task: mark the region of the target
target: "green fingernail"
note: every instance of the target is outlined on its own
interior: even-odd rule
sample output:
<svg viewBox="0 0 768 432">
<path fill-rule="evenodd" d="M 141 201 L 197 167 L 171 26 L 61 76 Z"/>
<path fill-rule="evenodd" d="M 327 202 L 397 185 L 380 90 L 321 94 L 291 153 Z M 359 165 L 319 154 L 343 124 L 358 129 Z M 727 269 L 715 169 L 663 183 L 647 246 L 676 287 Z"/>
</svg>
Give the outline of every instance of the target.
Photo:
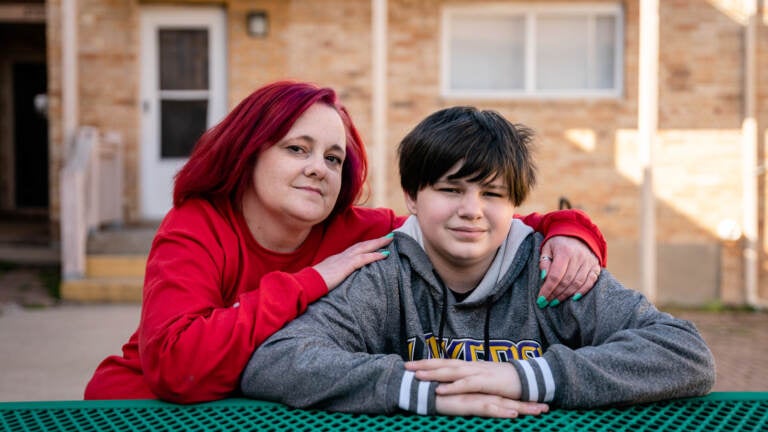
<svg viewBox="0 0 768 432">
<path fill-rule="evenodd" d="M 394 232 L 391 232 L 384 237 L 388 238 L 392 238 L 394 236 Z"/>
<path fill-rule="evenodd" d="M 572 298 L 573 301 L 578 301 L 583 297 L 581 293 L 576 293 Z"/>
<path fill-rule="evenodd" d="M 390 251 L 388 250 L 379 250 L 378 252 L 385 256 L 386 257 L 388 257 L 390 255 Z"/>
<path fill-rule="evenodd" d="M 547 270 L 546 269 L 542 269 L 541 272 L 541 276 L 540 276 L 543 281 L 545 279 L 547 274 Z"/>
<path fill-rule="evenodd" d="M 549 307 L 555 307 L 560 304 L 560 302 L 559 300 L 555 298 L 550 302 Z"/>
<path fill-rule="evenodd" d="M 539 308 L 543 308 L 547 306 L 549 302 L 547 301 L 546 297 L 542 296 L 539 296 L 536 302 Z"/>
</svg>

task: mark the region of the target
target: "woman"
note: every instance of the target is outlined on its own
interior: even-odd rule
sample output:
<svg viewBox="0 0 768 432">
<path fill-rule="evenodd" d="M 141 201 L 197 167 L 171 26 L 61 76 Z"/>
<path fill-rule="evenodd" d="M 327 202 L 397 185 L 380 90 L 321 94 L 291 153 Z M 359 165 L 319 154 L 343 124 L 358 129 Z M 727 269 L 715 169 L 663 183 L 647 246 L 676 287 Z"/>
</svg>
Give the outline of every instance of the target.
<svg viewBox="0 0 768 432">
<path fill-rule="evenodd" d="M 274 332 L 306 310 L 307 306 L 337 286 L 351 271 L 386 256 L 378 251 L 392 240 L 387 234 L 404 222 L 389 209 L 375 209 L 353 206 L 362 191 L 367 165 L 365 151 L 356 127 L 332 90 L 304 83 L 278 82 L 257 90 L 238 105 L 222 122 L 205 133 L 199 140 L 189 160 L 176 177 L 174 206 L 160 225 L 147 260 L 140 327 L 123 347 L 123 355 L 107 357 L 98 367 L 85 392 L 85 399 L 161 399 L 181 403 L 210 401 L 235 395 L 241 372 L 255 348 Z M 593 245 L 593 249 L 604 256 L 605 244 L 598 230 L 577 211 L 551 215 L 531 215 L 524 220 L 535 228 L 547 228 L 547 234 L 572 234 Z M 564 254 L 574 259 L 558 257 L 553 263 L 543 262 L 552 271 L 560 263 L 562 279 L 577 280 L 563 296 L 590 289 L 587 277 L 598 262 L 577 240 L 561 237 Z"/>
</svg>

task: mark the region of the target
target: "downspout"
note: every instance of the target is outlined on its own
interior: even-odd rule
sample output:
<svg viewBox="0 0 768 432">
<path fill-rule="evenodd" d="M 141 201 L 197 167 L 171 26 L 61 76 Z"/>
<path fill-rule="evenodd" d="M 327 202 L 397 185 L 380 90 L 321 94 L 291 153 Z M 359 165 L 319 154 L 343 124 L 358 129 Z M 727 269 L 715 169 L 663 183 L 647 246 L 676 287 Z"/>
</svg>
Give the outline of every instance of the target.
<svg viewBox="0 0 768 432">
<path fill-rule="evenodd" d="M 744 66 L 745 70 L 744 85 L 744 117 L 742 125 L 742 152 L 743 212 L 743 232 L 744 238 L 743 251 L 744 283 L 746 300 L 748 305 L 755 308 L 764 308 L 768 305 L 768 301 L 759 298 L 758 267 L 758 196 L 757 177 L 759 173 L 757 160 L 758 138 L 756 115 L 756 88 L 757 66 L 756 60 L 757 38 L 757 6 L 758 0 L 745 0 L 745 9 L 746 23 L 744 37 Z"/>
<path fill-rule="evenodd" d="M 372 127 L 372 151 L 371 156 L 373 172 L 373 205 L 378 206 L 387 206 L 387 169 L 389 159 L 386 152 L 387 146 L 387 82 L 386 78 L 387 64 L 387 19 L 388 15 L 387 0 L 372 0 Z"/>
<path fill-rule="evenodd" d="M 61 19 L 60 23 L 61 39 L 61 123 L 60 161 L 58 165 L 54 164 L 57 168 L 56 176 L 63 180 L 64 174 L 64 168 L 74 151 L 79 119 L 78 103 L 77 50 L 77 0 L 61 0 Z M 78 218 L 83 218 L 84 214 L 78 214 L 76 209 L 69 207 L 68 201 L 65 196 L 73 191 L 64 189 L 64 183 L 60 181 L 58 190 L 54 191 L 59 196 L 59 233 L 61 241 L 61 263 L 63 280 L 81 277 L 84 269 L 84 258 L 79 251 L 77 241 L 72 241 L 73 236 L 78 236 Z M 49 7 L 49 14 L 53 13 Z"/>
<path fill-rule="evenodd" d="M 79 114 L 78 105 L 77 47 L 78 32 L 77 25 L 77 0 L 62 0 L 61 7 L 61 27 L 62 47 L 61 70 L 62 80 L 61 91 L 63 155 L 64 159 L 70 154 L 75 140 Z"/>
<path fill-rule="evenodd" d="M 655 302 L 657 295 L 657 267 L 655 204 L 653 173 L 653 153 L 658 125 L 659 20 L 659 0 L 642 0 L 640 4 L 638 100 L 638 122 L 639 158 L 642 175 L 641 208 L 640 270 L 642 291 L 651 302 Z"/>
</svg>

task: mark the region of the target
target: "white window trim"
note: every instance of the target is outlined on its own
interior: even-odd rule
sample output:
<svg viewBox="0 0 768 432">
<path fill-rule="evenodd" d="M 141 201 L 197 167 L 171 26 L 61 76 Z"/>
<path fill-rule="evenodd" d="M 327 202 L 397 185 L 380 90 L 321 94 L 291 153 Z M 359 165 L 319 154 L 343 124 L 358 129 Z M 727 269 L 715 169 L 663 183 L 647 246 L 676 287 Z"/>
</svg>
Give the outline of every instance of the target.
<svg viewBox="0 0 768 432">
<path fill-rule="evenodd" d="M 624 86 L 623 78 L 624 58 L 624 10 L 621 4 L 593 3 L 572 4 L 562 3 L 536 4 L 532 2 L 524 4 L 508 4 L 494 3 L 467 5 L 451 5 L 443 8 L 442 15 L 440 88 L 442 97 L 460 99 L 468 98 L 475 99 L 617 99 L 622 97 Z M 611 14 L 616 15 L 615 38 L 618 42 L 615 47 L 614 80 L 616 88 L 604 90 L 597 89 L 581 90 L 535 90 L 535 47 L 536 15 L 555 12 L 583 14 L 591 16 L 590 31 L 594 31 L 594 14 Z M 525 69 L 526 77 L 524 90 L 509 91 L 489 90 L 452 90 L 449 85 L 450 81 L 450 53 L 449 46 L 451 31 L 451 19 L 454 15 L 467 13 L 489 15 L 509 15 L 525 16 Z"/>
</svg>

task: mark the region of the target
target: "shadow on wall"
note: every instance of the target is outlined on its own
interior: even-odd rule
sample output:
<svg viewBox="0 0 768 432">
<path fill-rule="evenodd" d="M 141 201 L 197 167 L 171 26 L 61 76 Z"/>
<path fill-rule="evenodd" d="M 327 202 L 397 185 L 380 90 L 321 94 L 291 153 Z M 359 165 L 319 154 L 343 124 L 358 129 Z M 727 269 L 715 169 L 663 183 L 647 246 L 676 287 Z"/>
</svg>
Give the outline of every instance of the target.
<svg viewBox="0 0 768 432">
<path fill-rule="evenodd" d="M 660 6 L 659 113 L 658 140 L 654 150 L 653 178 L 655 187 L 658 291 L 657 303 L 666 305 L 699 306 L 716 303 L 744 304 L 741 224 L 743 207 L 741 133 L 743 109 L 743 51 L 744 23 L 707 2 L 692 8 L 693 2 L 662 2 Z M 515 103 L 514 107 L 498 107 L 511 117 L 525 122 L 530 118 L 539 138 L 537 155 L 541 180 L 530 201 L 555 204 L 560 195 L 568 197 L 575 207 L 584 209 L 602 229 L 609 243 L 609 270 L 630 288 L 640 289 L 639 253 L 642 173 L 638 162 L 637 119 L 637 18 L 637 4 L 628 5 L 625 52 L 625 96 L 618 100 Z M 707 43 L 693 43 L 703 28 L 716 29 Z M 762 37 L 768 32 L 762 23 L 758 29 Z M 545 212 L 552 207 L 530 209 Z"/>
<path fill-rule="evenodd" d="M 658 287 L 658 303 L 700 307 L 711 303 L 744 304 L 741 225 L 742 217 L 742 177 L 741 130 L 743 117 L 744 21 L 737 15 L 725 12 L 734 2 L 686 0 L 660 3 L 659 102 L 658 142 L 655 147 L 654 168 Z M 425 98 L 423 94 L 434 94 L 434 83 L 440 83 L 439 56 L 428 55 L 393 64 L 387 81 L 390 92 L 389 138 L 394 144 L 412 128 L 416 120 L 446 106 L 465 104 L 498 111 L 514 122 L 524 123 L 536 130 L 539 182 L 519 214 L 555 210 L 560 196 L 568 197 L 576 208 L 583 208 L 604 232 L 609 244 L 609 269 L 630 288 L 640 289 L 639 253 L 642 175 L 638 161 L 637 121 L 639 1 L 625 1 L 623 77 L 624 94 L 618 99 L 471 99 Z M 397 12 L 404 17 L 421 17 L 422 22 L 410 24 L 406 19 L 397 30 L 401 38 L 416 37 L 425 28 L 439 28 L 439 14 L 417 14 L 419 7 L 401 2 Z M 399 194 L 392 191 L 389 204 L 404 213 Z M 440 38 L 432 38 L 424 52 L 440 52 Z M 759 25 L 759 39 L 768 36 L 763 22 Z M 761 297 L 768 297 L 766 281 Z M 407 73 L 417 69 L 425 74 Z"/>
</svg>

